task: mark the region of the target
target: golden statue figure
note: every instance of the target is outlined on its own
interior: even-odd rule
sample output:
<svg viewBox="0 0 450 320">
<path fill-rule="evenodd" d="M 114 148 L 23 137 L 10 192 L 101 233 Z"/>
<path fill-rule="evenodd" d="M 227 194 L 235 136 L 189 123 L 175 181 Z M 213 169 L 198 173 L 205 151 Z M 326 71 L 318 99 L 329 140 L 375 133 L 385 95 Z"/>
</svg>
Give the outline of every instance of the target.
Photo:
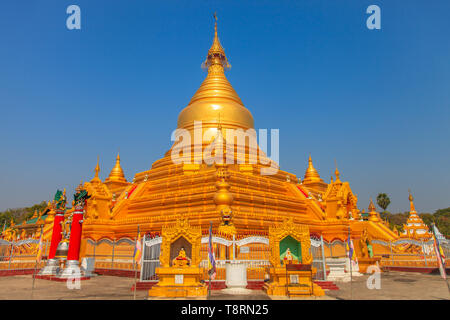
<svg viewBox="0 0 450 320">
<path fill-rule="evenodd" d="M 287 248 L 286 253 L 284 259 L 283 259 L 285 264 L 292 264 L 293 260 L 293 257 L 290 251 L 290 248 Z"/>
<path fill-rule="evenodd" d="M 7 241 L 11 242 L 15 240 L 16 230 L 11 228 L 10 228 L 6 230 L 5 229 L 5 234 L 4 239 Z"/>
<path fill-rule="evenodd" d="M 373 256 L 373 250 L 371 242 L 371 239 L 368 232 L 367 228 L 364 228 L 360 241 L 361 252 L 361 256 L 364 258 L 372 258 Z"/>
<path fill-rule="evenodd" d="M 190 264 L 190 260 L 186 255 L 186 253 L 184 247 L 182 247 L 179 252 L 178 256 L 174 258 L 172 262 L 173 266 L 180 267 L 184 267 L 189 265 Z"/>
</svg>

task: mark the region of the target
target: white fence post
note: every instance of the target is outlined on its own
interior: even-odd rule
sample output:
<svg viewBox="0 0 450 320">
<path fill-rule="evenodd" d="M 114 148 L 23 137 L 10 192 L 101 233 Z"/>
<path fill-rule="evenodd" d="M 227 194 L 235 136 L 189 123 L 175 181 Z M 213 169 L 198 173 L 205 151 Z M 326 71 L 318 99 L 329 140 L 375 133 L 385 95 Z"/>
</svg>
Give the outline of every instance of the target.
<svg viewBox="0 0 450 320">
<path fill-rule="evenodd" d="M 326 281 L 326 275 L 327 277 L 326 270 L 326 266 L 325 257 L 324 246 L 323 235 L 321 235 L 321 245 L 322 255 L 323 271 L 323 280 Z"/>
</svg>

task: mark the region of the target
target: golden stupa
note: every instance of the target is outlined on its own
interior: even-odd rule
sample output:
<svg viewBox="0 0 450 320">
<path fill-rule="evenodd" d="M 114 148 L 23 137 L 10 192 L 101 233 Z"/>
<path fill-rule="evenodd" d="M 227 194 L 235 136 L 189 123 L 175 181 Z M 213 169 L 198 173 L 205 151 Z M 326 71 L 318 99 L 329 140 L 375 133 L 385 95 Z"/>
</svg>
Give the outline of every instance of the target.
<svg viewBox="0 0 450 320">
<path fill-rule="evenodd" d="M 154 162 L 150 169 L 136 174 L 131 182 L 126 180 L 119 153 L 109 176 L 103 181 L 99 178 L 100 164 L 98 160 L 92 180 L 81 184 L 91 197 L 87 202 L 83 227 L 83 239 L 99 240 L 103 238 L 118 239 L 125 237 L 134 238 L 139 225 L 141 232 L 161 232 L 163 226 L 170 225 L 181 219 L 187 219 L 192 226 L 200 226 L 205 232 L 212 221 L 214 232 L 244 236 L 248 234 L 267 234 L 269 227 L 288 219 L 297 224 L 308 225 L 311 234 L 321 235 L 328 241 L 347 238 L 349 226 L 354 237 L 359 238 L 365 230 L 372 239 L 396 240 L 398 236 L 381 220 L 372 202 L 369 211 L 369 219 L 364 218 L 357 206 L 358 197 L 353 192 L 348 182 L 342 181 L 337 167 L 329 184 L 323 181 L 310 156 L 303 180 L 283 170 L 263 152 L 257 143 L 253 117 L 225 76 L 225 71 L 231 67 L 219 39 L 216 20 L 212 45 L 203 64 L 208 74 L 188 104 L 179 114 L 175 143 L 164 157 Z M 43 223 L 43 239 L 51 239 L 55 211 L 50 202 L 41 223 Z M 10 239 L 17 237 L 17 231 L 13 226 L 3 232 Z M 244 143 L 240 143 L 236 132 L 244 133 Z M 33 223 L 31 231 L 35 232 L 40 225 Z M 184 140 L 193 137 L 187 148 Z M 204 158 L 205 154 L 209 154 L 211 158 Z M 184 142 L 184 147 L 180 147 L 180 142 Z M 66 215 L 70 214 L 72 210 L 67 210 Z"/>
<path fill-rule="evenodd" d="M 223 154 L 243 161 L 235 161 L 231 164 L 217 163 L 205 163 L 201 155 L 210 144 L 228 140 L 227 131 L 240 129 L 251 133 L 254 126 L 253 117 L 227 79 L 224 72 L 231 67 L 219 40 L 216 20 L 213 41 L 203 65 L 209 73 L 188 104 L 180 113 L 177 128 L 195 134 L 195 122 L 201 121 L 201 144 L 192 144 L 189 149 L 193 152 L 182 153 L 181 158 L 191 160 L 180 163 L 174 162 L 172 158 L 177 143 L 160 159 L 154 162 L 150 169 L 136 174 L 132 182 L 126 181 L 118 155 L 115 165 L 107 179 L 103 183 L 98 177 L 98 165 L 94 179 L 83 184 L 92 197 L 88 202 L 82 238 L 100 239 L 106 237 L 110 238 L 135 237 L 138 224 L 142 232 L 160 231 L 163 225 L 174 223 L 181 218 L 188 219 L 191 225 L 199 225 L 206 231 L 211 221 L 215 230 L 220 229 L 239 234 L 265 232 L 273 224 L 292 218 L 294 222 L 308 225 L 312 233 L 322 234 L 325 239 L 346 238 L 349 225 L 354 233 L 359 234 L 366 228 L 373 238 L 393 240 L 397 235 L 378 220 L 363 221 L 357 206 L 357 197 L 352 191 L 348 182 L 342 182 L 337 168 L 335 179 L 328 183 L 323 182 L 314 166 L 310 155 L 303 182 L 293 174 L 278 169 L 278 165 L 266 157 L 257 145 L 251 144 L 230 149 L 226 147 L 222 149 Z M 269 175 L 260 173 L 263 167 L 276 167 L 276 173 Z M 251 154 L 256 149 L 259 161 L 253 161 Z"/>
<path fill-rule="evenodd" d="M 410 202 L 410 211 L 408 219 L 404 227 L 404 232 L 399 236 L 402 238 L 406 238 L 420 240 L 426 240 L 433 236 L 429 231 L 428 227 L 418 215 L 414 205 L 414 198 L 409 190 L 409 195 L 408 199 Z"/>
</svg>

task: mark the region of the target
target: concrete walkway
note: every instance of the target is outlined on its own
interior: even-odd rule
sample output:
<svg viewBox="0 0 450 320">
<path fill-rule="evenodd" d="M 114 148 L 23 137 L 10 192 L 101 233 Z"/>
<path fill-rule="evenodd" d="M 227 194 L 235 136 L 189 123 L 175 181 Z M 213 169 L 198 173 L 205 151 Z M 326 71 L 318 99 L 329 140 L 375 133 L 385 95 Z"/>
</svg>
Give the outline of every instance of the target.
<svg viewBox="0 0 450 320">
<path fill-rule="evenodd" d="M 333 291 L 327 291 L 325 297 L 295 298 L 290 300 L 328 300 L 332 299 L 345 300 L 354 299 L 377 300 L 382 299 L 393 300 L 397 299 L 401 300 L 428 299 L 435 300 L 450 299 L 450 295 L 446 285 L 439 275 L 435 275 L 400 272 L 381 273 L 381 289 L 368 289 L 366 283 L 368 276 L 354 278 L 353 283 L 336 283 L 341 290 Z M 133 293 L 130 289 L 135 282 L 132 278 L 108 276 L 100 276 L 81 282 L 81 289 L 69 289 L 65 282 L 58 282 L 36 279 L 33 299 L 54 300 L 66 299 L 75 300 L 89 300 L 93 299 L 124 300 L 133 299 Z M 0 277 L 0 300 L 12 299 L 27 300 L 31 299 L 32 277 L 28 275 Z M 212 291 L 211 300 L 267 300 L 271 298 L 262 291 L 253 290 L 249 294 L 239 295 L 232 295 L 219 291 Z M 148 298 L 148 290 L 137 290 L 136 299 L 143 300 Z M 275 300 L 287 300 L 287 297 L 271 297 Z M 206 298 L 198 298 L 194 300 L 203 300 Z M 175 300 L 184 300 L 178 298 Z"/>
<path fill-rule="evenodd" d="M 327 295 L 339 299 L 348 300 L 352 299 L 357 300 L 450 300 L 450 294 L 444 280 L 438 275 L 425 274 L 406 272 L 386 272 L 381 274 L 380 289 L 368 289 L 367 284 L 368 276 L 357 277 L 353 279 L 352 283 L 336 283 L 340 290 L 332 291 L 327 291 Z"/>
</svg>

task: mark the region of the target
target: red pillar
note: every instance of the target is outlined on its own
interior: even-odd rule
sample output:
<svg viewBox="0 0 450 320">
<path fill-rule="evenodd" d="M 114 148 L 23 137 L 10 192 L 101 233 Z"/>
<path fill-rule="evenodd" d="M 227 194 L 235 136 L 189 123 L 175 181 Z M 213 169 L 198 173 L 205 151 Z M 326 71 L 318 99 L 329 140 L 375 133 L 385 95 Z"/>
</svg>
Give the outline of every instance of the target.
<svg viewBox="0 0 450 320">
<path fill-rule="evenodd" d="M 48 259 L 54 259 L 57 247 L 60 242 L 62 238 L 62 233 L 61 235 L 62 227 L 61 222 L 64 221 L 64 211 L 60 210 L 56 210 L 55 216 L 54 218 L 52 234 L 51 243 L 49 252 Z"/>
<path fill-rule="evenodd" d="M 83 209 L 76 207 L 72 217 L 71 231 L 70 236 L 69 246 L 67 258 L 67 261 L 72 260 L 79 260 L 80 247 L 81 241 L 82 228 L 83 216 Z"/>
</svg>

